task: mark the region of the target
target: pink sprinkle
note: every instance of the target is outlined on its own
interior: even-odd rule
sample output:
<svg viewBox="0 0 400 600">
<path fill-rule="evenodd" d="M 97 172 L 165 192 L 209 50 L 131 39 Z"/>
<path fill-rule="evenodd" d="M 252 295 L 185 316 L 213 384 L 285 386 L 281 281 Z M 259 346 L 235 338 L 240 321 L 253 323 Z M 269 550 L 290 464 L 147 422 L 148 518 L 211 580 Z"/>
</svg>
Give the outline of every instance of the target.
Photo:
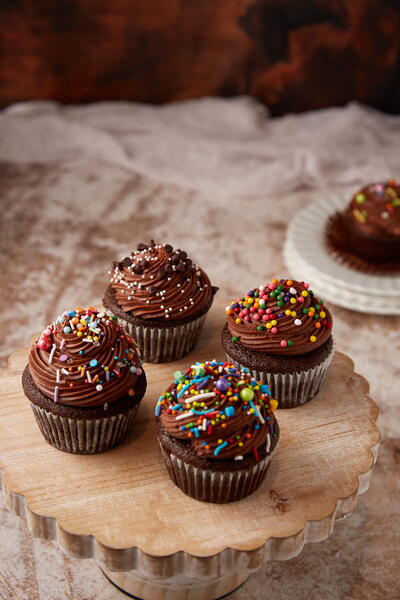
<svg viewBox="0 0 400 600">
<path fill-rule="evenodd" d="M 263 298 L 264 301 L 268 301 L 269 297 L 268 295 L 264 295 Z"/>
<path fill-rule="evenodd" d="M 247 314 L 244 318 L 244 320 L 248 322 L 249 320 L 250 322 L 250 318 Z"/>
<path fill-rule="evenodd" d="M 298 302 L 303 303 L 304 301 L 304 297 L 302 296 L 298 296 L 297 299 Z"/>
<path fill-rule="evenodd" d="M 243 310 L 243 314 L 246 315 L 249 313 L 248 309 L 246 308 Z"/>
<path fill-rule="evenodd" d="M 261 315 L 263 315 L 265 312 L 265 310 L 263 309 L 258 309 L 258 313 Z"/>
<path fill-rule="evenodd" d="M 309 284 L 308 283 L 304 283 L 304 286 L 307 290 L 309 288 Z"/>
<path fill-rule="evenodd" d="M 286 340 L 282 340 L 280 343 L 281 348 L 282 347 L 286 347 L 287 346 L 287 342 Z"/>
<path fill-rule="evenodd" d="M 62 354 L 61 356 L 60 354 L 59 360 L 63 362 L 67 360 L 68 359 L 68 355 L 66 354 Z"/>
<path fill-rule="evenodd" d="M 272 308 L 268 308 L 267 307 L 266 312 L 268 315 L 272 313 Z"/>
<path fill-rule="evenodd" d="M 269 316 L 268 315 L 264 315 L 263 317 L 263 321 L 268 321 L 269 320 Z"/>
<path fill-rule="evenodd" d="M 272 327 L 271 329 L 271 333 L 277 333 L 278 331 L 279 330 L 275 327 Z"/>
<path fill-rule="evenodd" d="M 270 286 L 268 286 L 270 290 L 274 290 L 276 287 L 276 285 L 272 283 L 270 284 L 268 285 Z"/>
<path fill-rule="evenodd" d="M 136 374 L 139 375 L 141 375 L 143 371 L 142 370 L 139 366 L 136 370 Z"/>
<path fill-rule="evenodd" d="M 49 328 L 46 328 L 43 332 L 44 335 L 46 336 L 50 336 L 52 332 L 51 331 Z"/>
<path fill-rule="evenodd" d="M 258 321 L 260 317 L 259 314 L 257 314 L 257 313 L 253 315 L 253 320 Z"/>
<path fill-rule="evenodd" d="M 253 305 L 250 309 L 251 314 L 252 313 L 256 311 L 254 310 L 256 310 L 254 306 Z"/>
<path fill-rule="evenodd" d="M 239 317 L 242 318 L 244 315 L 243 311 L 240 311 L 239 313 Z"/>
</svg>

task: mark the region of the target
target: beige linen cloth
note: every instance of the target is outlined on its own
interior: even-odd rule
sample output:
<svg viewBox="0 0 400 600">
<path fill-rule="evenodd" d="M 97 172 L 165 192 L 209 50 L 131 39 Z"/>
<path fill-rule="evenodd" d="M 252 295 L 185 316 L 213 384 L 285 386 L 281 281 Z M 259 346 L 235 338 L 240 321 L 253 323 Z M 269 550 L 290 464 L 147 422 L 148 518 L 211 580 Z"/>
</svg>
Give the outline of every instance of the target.
<svg viewBox="0 0 400 600">
<path fill-rule="evenodd" d="M 357 187 L 372 180 L 400 175 L 400 117 L 386 115 L 356 104 L 270 120 L 267 109 L 248 97 L 227 100 L 207 98 L 158 107 L 129 103 L 111 103 L 66 107 L 50 102 L 19 103 L 0 112 L 0 290 L 0 326 L 2 334 L 0 357 L 4 366 L 8 353 L 29 343 L 29 338 L 65 308 L 99 302 L 106 285 L 108 265 L 151 237 L 184 248 L 206 269 L 213 283 L 220 287 L 219 296 L 227 300 L 275 276 L 287 276 L 281 252 L 288 220 L 301 208 L 328 190 L 347 196 Z M 266 566 L 228 599 L 264 600 L 266 591 L 273 600 L 344 599 L 392 600 L 399 597 L 400 542 L 392 535 L 393 521 L 399 518 L 400 395 L 399 390 L 400 318 L 365 315 L 333 306 L 335 346 L 352 357 L 358 370 L 371 381 L 371 392 L 381 409 L 380 425 L 383 436 L 381 454 L 369 492 L 361 498 L 357 512 L 347 521 L 337 524 L 333 536 L 320 544 L 307 545 L 300 556 L 289 562 Z M 52 543 L 32 539 L 24 522 L 0 507 L 0 598 L 18 600 L 108 600 L 125 597 L 109 585 L 92 562 L 66 558 Z"/>
</svg>

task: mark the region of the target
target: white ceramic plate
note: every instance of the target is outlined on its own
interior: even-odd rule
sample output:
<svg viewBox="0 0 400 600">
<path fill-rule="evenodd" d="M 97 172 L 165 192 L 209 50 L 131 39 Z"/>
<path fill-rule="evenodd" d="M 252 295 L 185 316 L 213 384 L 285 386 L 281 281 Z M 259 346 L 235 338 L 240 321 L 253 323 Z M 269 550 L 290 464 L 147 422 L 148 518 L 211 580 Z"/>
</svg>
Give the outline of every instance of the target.
<svg viewBox="0 0 400 600">
<path fill-rule="evenodd" d="M 335 211 L 343 209 L 348 200 L 337 195 L 329 194 L 318 202 L 309 205 L 299 212 L 289 225 L 284 248 L 284 260 L 291 275 L 297 279 L 308 281 L 316 292 L 321 295 L 324 299 L 341 306 L 363 312 L 369 312 L 381 314 L 400 314 L 400 275 L 374 275 L 354 270 L 336 261 L 327 251 L 324 241 L 324 231 L 327 220 Z"/>
</svg>

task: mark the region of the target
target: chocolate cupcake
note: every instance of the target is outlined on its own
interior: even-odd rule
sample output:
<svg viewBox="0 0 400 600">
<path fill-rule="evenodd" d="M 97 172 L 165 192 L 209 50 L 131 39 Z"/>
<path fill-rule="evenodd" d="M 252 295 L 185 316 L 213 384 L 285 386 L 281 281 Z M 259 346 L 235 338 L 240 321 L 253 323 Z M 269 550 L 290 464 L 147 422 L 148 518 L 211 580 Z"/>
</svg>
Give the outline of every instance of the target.
<svg viewBox="0 0 400 600">
<path fill-rule="evenodd" d="M 337 259 L 354 268 L 364 271 L 388 271 L 400 269 L 400 182 L 395 180 L 389 180 L 384 182 L 371 184 L 364 187 L 355 194 L 344 211 L 335 213 L 328 222 L 326 230 L 326 236 L 328 247 L 335 255 Z"/>
<path fill-rule="evenodd" d="M 174 373 L 175 380 L 160 397 L 156 406 L 157 434 L 168 472 L 173 482 L 184 492 L 195 499 L 209 502 L 222 503 L 239 500 L 254 492 L 264 482 L 279 436 L 279 429 L 274 414 L 277 404 L 276 400 L 270 398 L 268 386 L 256 382 L 245 368 L 239 369 L 232 364 L 214 361 L 194 364 L 185 371 Z"/>
<path fill-rule="evenodd" d="M 205 272 L 188 258 L 187 253 L 168 244 L 156 244 L 153 240 L 148 244 L 138 244 L 137 250 L 114 266 L 110 273 L 110 283 L 103 300 L 103 304 L 110 313 L 117 316 L 122 326 L 137 340 L 143 361 L 155 363 L 178 360 L 192 349 L 198 340 L 206 315 L 212 304 L 214 295 L 218 288 L 211 286 L 209 279 Z"/>
<path fill-rule="evenodd" d="M 305 403 L 313 398 L 318 392 L 323 382 L 334 351 L 331 333 L 332 317 L 322 300 L 317 298 L 307 284 L 293 280 L 273 279 L 272 283 L 252 289 L 244 296 L 231 303 L 226 309 L 227 322 L 222 332 L 222 344 L 228 359 L 238 366 L 247 367 L 254 378 L 268 384 L 272 394 L 279 402 L 280 408 L 291 408 Z"/>
<path fill-rule="evenodd" d="M 47 327 L 30 350 L 28 363 L 22 375 L 22 383 L 25 394 L 29 400 L 38 425 L 44 437 L 52 446 L 64 451 L 79 454 L 91 454 L 101 452 L 123 441 L 129 431 L 146 388 L 146 376 L 140 364 L 139 356 L 132 338 L 126 334 L 116 320 L 91 307 L 86 310 L 79 308 L 63 312 L 56 321 Z"/>
</svg>

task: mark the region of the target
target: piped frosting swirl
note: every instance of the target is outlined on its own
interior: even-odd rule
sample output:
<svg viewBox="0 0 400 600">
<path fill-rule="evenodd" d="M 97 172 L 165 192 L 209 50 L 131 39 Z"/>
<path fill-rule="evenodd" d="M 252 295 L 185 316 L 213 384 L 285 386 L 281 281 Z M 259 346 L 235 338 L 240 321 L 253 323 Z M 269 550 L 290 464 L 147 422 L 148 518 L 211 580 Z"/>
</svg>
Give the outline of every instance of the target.
<svg viewBox="0 0 400 600">
<path fill-rule="evenodd" d="M 293 280 L 273 279 L 271 283 L 250 290 L 247 294 L 233 302 L 226 308 L 227 320 L 227 326 L 233 341 L 242 344 L 246 347 L 257 351 L 275 355 L 297 355 L 309 352 L 322 345 L 331 336 L 332 317 L 322 300 L 317 298 L 306 283 Z"/>
<path fill-rule="evenodd" d="M 364 187 L 355 194 L 346 210 L 346 215 L 351 219 L 355 226 L 366 234 L 375 234 L 389 236 L 400 236 L 400 181 L 392 179 L 384 182 L 373 183 Z"/>
<path fill-rule="evenodd" d="M 241 460 L 250 452 L 259 460 L 259 447 L 266 443 L 266 452 L 270 450 L 273 431 L 274 417 L 273 412 L 277 406 L 277 401 L 270 398 L 268 386 L 254 380 L 246 368 L 240 369 L 228 362 L 213 361 L 197 362 L 183 372 L 174 372 L 175 380 L 157 402 L 155 413 L 171 436 L 179 440 L 190 440 L 191 446 L 200 457 L 218 460 L 230 459 Z"/>
<path fill-rule="evenodd" d="M 127 313 L 134 317 L 138 317 L 146 319 L 181 320 L 194 315 L 209 305 L 216 289 L 211 286 L 209 279 L 205 272 L 188 257 L 186 252 L 179 249 L 174 250 L 170 244 L 156 244 L 152 239 L 149 244 L 138 244 L 137 250 L 133 252 L 118 263 L 114 263 L 113 269 L 109 272 L 110 278 L 110 286 L 114 290 L 116 303 Z"/>
<path fill-rule="evenodd" d="M 80 308 L 63 312 L 55 322 L 49 325 L 31 348 L 29 356 L 29 371 L 35 384 L 48 398 L 66 405 L 83 407 L 102 406 L 116 401 L 127 395 L 135 396 L 134 387 L 138 377 L 142 372 L 139 356 L 132 338 L 124 332 L 115 319 L 91 307 L 85 310 Z"/>
</svg>

